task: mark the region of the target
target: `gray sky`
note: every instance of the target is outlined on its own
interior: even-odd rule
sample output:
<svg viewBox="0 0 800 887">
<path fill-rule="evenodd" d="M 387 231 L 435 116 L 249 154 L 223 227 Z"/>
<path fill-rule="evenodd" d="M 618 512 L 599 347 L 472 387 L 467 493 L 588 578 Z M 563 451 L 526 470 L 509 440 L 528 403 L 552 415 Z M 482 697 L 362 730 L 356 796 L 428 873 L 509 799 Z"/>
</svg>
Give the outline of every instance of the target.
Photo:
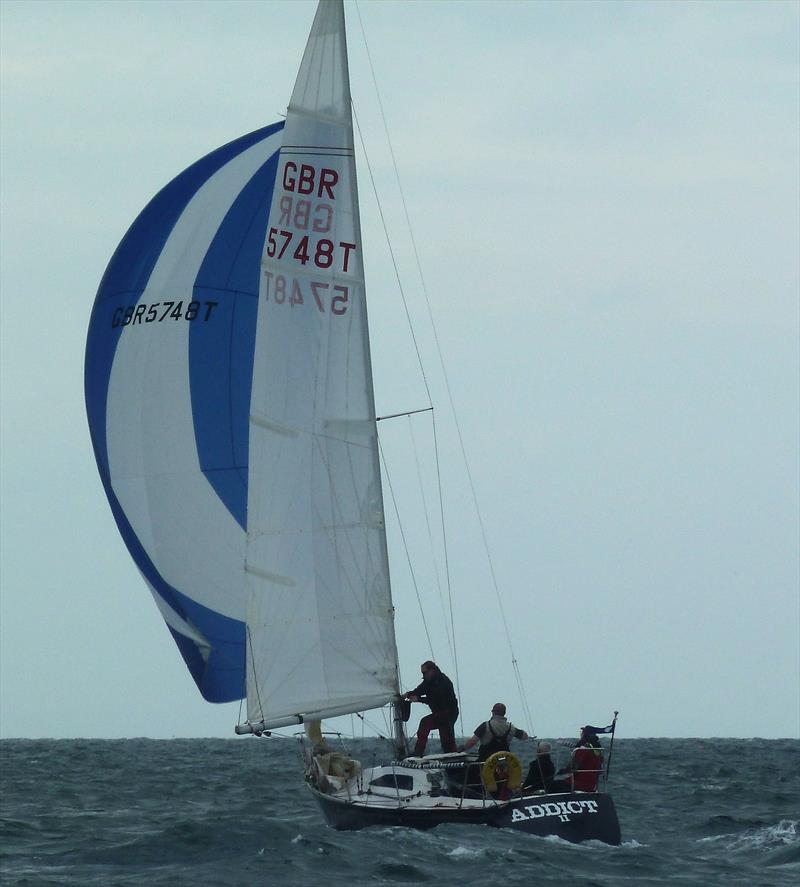
<svg viewBox="0 0 800 887">
<path fill-rule="evenodd" d="M 354 99 L 390 229 L 441 425 L 464 729 L 468 732 L 503 698 L 517 723 L 544 735 L 564 735 L 621 709 L 621 736 L 797 736 L 799 732 L 800 608 L 798 601 L 798 5 L 794 3 L 380 3 L 361 8 L 503 601 L 534 722 L 524 724 L 491 581 L 464 480 L 381 125 L 355 9 L 347 7 Z M 97 285 L 120 238 L 151 196 L 195 159 L 284 112 L 314 12 L 314 3 L 32 3 L 2 2 L 2 625 L 0 731 L 3 736 L 229 736 L 239 707 L 204 704 L 116 530 L 95 467 L 85 420 L 82 375 L 85 335 Z M 359 169 L 378 414 L 425 406 L 425 397 L 364 164 Z M 409 444 L 409 422 L 401 420 L 381 431 L 439 661 L 453 675 Z M 418 682 L 418 662 L 430 656 L 397 528 L 388 528 L 405 686 Z M 421 450 L 430 437 L 424 417 L 412 426 Z"/>
</svg>

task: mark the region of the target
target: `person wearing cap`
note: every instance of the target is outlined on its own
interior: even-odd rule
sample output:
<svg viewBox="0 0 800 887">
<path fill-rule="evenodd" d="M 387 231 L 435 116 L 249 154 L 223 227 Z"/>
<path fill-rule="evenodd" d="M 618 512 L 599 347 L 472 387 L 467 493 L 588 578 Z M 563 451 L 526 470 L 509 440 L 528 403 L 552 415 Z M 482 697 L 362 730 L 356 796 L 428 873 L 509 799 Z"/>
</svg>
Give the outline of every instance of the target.
<svg viewBox="0 0 800 887">
<path fill-rule="evenodd" d="M 511 739 L 529 739 L 528 734 L 524 731 L 517 728 L 506 719 L 506 705 L 499 702 L 494 704 L 491 711 L 492 715 L 491 719 L 480 724 L 475 730 L 473 735 L 465 743 L 462 750 L 466 751 L 477 743 L 481 743 L 478 754 L 479 761 L 484 761 L 492 754 L 499 751 L 509 751 Z"/>
<path fill-rule="evenodd" d="M 422 718 L 418 727 L 413 755 L 418 757 L 424 755 L 429 733 L 433 730 L 438 730 L 443 752 L 453 752 L 457 750 L 455 741 L 454 726 L 459 713 L 457 700 L 452 682 L 432 661 L 426 661 L 421 665 L 422 681 L 415 689 L 405 694 L 404 698 L 412 702 L 423 702 L 431 708 L 431 713 Z"/>
</svg>

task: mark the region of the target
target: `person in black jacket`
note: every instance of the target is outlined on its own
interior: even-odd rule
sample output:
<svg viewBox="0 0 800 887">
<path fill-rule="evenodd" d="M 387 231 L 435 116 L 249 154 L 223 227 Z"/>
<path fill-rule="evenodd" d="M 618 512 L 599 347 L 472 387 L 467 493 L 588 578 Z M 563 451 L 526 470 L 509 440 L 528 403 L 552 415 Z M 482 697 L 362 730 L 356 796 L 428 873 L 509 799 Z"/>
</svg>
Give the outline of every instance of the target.
<svg viewBox="0 0 800 887">
<path fill-rule="evenodd" d="M 405 694 L 404 698 L 412 702 L 423 702 L 431 708 L 431 712 L 421 719 L 418 728 L 413 756 L 424 756 L 429 733 L 433 730 L 438 730 L 443 752 L 456 752 L 454 725 L 458 716 L 458 704 L 452 682 L 432 661 L 426 661 L 421 666 L 423 680 L 415 689 Z"/>
<path fill-rule="evenodd" d="M 555 781 L 555 767 L 551 755 L 552 746 L 546 742 L 539 742 L 536 757 L 531 761 L 528 772 L 523 784 L 524 788 L 538 791 L 553 792 L 569 791 L 569 787 L 564 783 Z"/>
</svg>

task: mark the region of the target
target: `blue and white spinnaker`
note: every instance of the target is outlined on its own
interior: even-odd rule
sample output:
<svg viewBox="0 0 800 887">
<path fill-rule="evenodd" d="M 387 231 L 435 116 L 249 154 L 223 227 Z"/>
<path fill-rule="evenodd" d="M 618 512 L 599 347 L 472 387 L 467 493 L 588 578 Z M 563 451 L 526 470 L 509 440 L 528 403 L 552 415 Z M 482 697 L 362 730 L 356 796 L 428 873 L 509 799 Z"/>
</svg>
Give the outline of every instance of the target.
<svg viewBox="0 0 800 887">
<path fill-rule="evenodd" d="M 85 394 L 90 430 L 99 471 L 118 527 L 157 604 L 203 697 L 212 702 L 232 701 L 245 695 L 245 554 L 248 483 L 248 428 L 261 263 L 284 123 L 277 123 L 242 137 L 199 160 L 171 182 L 144 209 L 120 243 L 100 284 L 90 322 L 85 359 Z"/>
</svg>

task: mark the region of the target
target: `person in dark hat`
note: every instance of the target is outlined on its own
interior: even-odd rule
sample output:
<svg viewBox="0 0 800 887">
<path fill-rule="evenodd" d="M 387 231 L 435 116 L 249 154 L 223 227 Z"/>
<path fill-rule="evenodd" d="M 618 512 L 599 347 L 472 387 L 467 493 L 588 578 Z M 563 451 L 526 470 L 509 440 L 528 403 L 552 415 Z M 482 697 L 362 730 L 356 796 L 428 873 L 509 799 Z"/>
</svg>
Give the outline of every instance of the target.
<svg viewBox="0 0 800 887">
<path fill-rule="evenodd" d="M 516 727 L 506 719 L 506 707 L 504 703 L 497 702 L 491 709 L 492 715 L 491 719 L 480 724 L 475 730 L 473 735 L 465 743 L 461 750 L 465 751 L 480 742 L 478 757 L 479 761 L 484 761 L 492 754 L 499 751 L 510 751 L 511 738 L 522 739 L 528 739 L 528 733 Z"/>
<path fill-rule="evenodd" d="M 424 756 L 429 733 L 433 730 L 438 730 L 443 752 L 456 752 L 454 725 L 458 717 L 458 704 L 452 682 L 431 660 L 421 664 L 422 681 L 415 689 L 405 694 L 404 698 L 412 702 L 423 702 L 431 708 L 431 713 L 420 719 L 413 756 Z"/>
</svg>

